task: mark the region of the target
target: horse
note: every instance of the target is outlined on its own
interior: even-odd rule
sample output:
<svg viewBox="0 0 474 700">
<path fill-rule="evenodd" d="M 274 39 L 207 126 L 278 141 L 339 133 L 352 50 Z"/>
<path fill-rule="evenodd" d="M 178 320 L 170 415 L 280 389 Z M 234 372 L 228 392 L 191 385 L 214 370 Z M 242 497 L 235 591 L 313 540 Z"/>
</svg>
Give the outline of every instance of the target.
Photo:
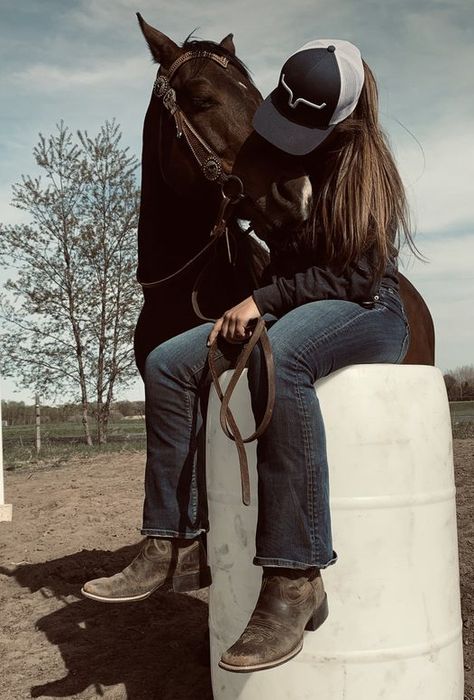
<svg viewBox="0 0 474 700">
<path fill-rule="evenodd" d="M 301 223 L 308 215 L 308 178 L 287 159 L 280 159 L 252 129 L 252 118 L 262 99 L 245 66 L 236 55 L 232 33 L 219 43 L 187 39 L 181 46 L 150 25 L 137 13 L 141 30 L 162 76 L 156 81 L 145 118 L 143 135 L 141 196 L 138 235 L 138 279 L 143 284 L 144 302 L 136 327 L 134 341 L 136 363 L 142 375 L 147 354 L 160 343 L 203 322 L 203 318 L 216 318 L 271 279 L 265 277 L 269 260 L 267 250 L 257 239 L 264 239 L 276 221 L 280 227 Z M 400 290 L 410 328 L 410 344 L 403 363 L 434 365 L 434 329 L 431 315 L 421 295 L 406 277 L 399 272 Z M 197 277 L 207 273 L 199 289 L 199 303 L 208 315 L 200 314 L 191 295 Z M 235 197 L 224 189 L 233 177 L 242 190 Z M 240 220 L 251 220 L 257 238 L 245 233 Z M 239 162 L 238 178 L 234 170 L 237 158 Z"/>
</svg>

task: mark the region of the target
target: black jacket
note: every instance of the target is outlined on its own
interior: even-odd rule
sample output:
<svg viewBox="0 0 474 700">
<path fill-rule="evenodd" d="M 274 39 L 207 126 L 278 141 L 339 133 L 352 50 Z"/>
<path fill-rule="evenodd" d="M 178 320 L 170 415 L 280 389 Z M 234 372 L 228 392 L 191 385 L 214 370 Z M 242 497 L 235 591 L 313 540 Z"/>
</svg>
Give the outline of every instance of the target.
<svg viewBox="0 0 474 700">
<path fill-rule="evenodd" d="M 365 255 L 343 273 L 337 272 L 328 265 L 308 265 L 303 256 L 292 260 L 291 270 L 288 274 L 288 266 L 280 256 L 274 256 L 270 245 L 271 261 L 266 271 L 266 278 L 270 283 L 253 291 L 252 296 L 261 314 L 270 313 L 278 317 L 296 307 L 308 302 L 329 299 L 349 300 L 366 305 L 372 305 L 380 285 L 389 286 L 398 290 L 399 286 L 397 271 L 398 269 L 397 258 L 393 256 L 389 259 L 381 279 L 375 276 L 370 254 Z"/>
</svg>

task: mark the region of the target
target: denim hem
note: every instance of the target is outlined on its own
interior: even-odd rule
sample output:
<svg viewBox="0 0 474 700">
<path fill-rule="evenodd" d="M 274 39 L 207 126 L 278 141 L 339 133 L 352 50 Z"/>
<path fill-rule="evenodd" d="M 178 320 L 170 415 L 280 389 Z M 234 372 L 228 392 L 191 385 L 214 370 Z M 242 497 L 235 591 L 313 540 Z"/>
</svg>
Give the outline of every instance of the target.
<svg viewBox="0 0 474 700">
<path fill-rule="evenodd" d="M 140 531 L 142 535 L 147 536 L 156 537 L 177 538 L 190 539 L 194 539 L 200 536 L 201 534 L 207 531 L 204 529 L 200 529 L 196 531 L 192 532 L 187 531 L 183 533 L 171 530 L 158 529 L 152 528 L 142 528 Z"/>
<path fill-rule="evenodd" d="M 324 564 L 322 564 L 315 562 L 310 563 L 276 558 L 270 558 L 255 556 L 253 560 L 253 564 L 259 566 L 276 567 L 285 568 L 304 569 L 313 568 L 324 569 L 335 563 L 338 558 L 337 554 L 333 552 L 334 557 Z"/>
</svg>

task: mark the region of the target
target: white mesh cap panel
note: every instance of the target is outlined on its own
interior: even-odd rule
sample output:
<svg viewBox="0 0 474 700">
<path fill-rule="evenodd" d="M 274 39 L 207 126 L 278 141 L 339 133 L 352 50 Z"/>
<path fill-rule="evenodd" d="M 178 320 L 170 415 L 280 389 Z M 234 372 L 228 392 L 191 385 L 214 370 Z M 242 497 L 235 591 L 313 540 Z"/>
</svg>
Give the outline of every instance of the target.
<svg viewBox="0 0 474 700">
<path fill-rule="evenodd" d="M 353 112 L 357 104 L 364 82 L 364 71 L 361 56 L 359 50 L 352 44 L 345 41 L 339 40 L 336 46 L 335 56 L 339 66 L 341 78 L 341 91 L 337 105 L 330 123 L 332 125 L 339 123 Z"/>
<path fill-rule="evenodd" d="M 334 125 L 340 122 L 352 113 L 355 108 L 361 92 L 364 81 L 364 71 L 361 56 L 359 49 L 350 42 L 338 39 L 316 39 L 307 43 L 292 54 L 293 55 L 305 50 L 315 48 L 326 48 L 332 45 L 336 48 L 335 55 L 339 68 L 341 83 L 341 89 L 338 102 L 332 118 L 329 123 Z"/>
</svg>

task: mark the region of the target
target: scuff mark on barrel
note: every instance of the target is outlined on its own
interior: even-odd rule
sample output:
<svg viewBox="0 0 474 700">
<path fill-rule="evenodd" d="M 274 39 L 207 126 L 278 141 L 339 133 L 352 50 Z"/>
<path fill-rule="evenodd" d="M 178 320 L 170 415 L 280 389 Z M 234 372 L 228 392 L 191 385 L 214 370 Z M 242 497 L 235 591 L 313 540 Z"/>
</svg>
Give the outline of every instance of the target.
<svg viewBox="0 0 474 700">
<path fill-rule="evenodd" d="M 238 513 L 234 519 L 234 526 L 236 534 L 240 542 L 244 548 L 246 547 L 248 542 L 247 533 L 243 525 L 241 517 Z"/>
</svg>

